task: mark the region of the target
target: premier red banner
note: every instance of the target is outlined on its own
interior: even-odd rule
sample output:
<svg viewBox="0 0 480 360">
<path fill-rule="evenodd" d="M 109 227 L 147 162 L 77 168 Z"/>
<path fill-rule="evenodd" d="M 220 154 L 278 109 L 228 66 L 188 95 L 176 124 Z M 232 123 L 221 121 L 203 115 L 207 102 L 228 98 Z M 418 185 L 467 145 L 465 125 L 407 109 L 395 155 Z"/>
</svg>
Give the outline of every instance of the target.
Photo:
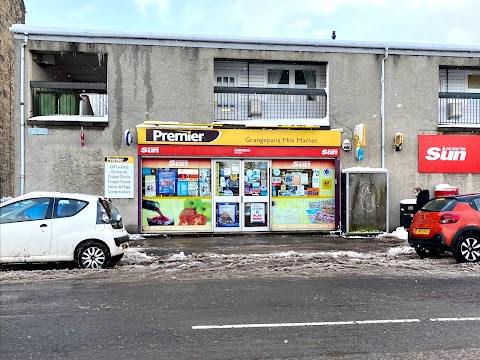
<svg viewBox="0 0 480 360">
<path fill-rule="evenodd" d="M 243 157 L 247 158 L 252 157 L 270 158 L 281 157 L 297 157 L 320 158 L 336 158 L 340 156 L 340 147 L 292 147 L 288 148 L 282 147 L 254 147 L 232 146 L 209 146 L 205 145 L 201 146 L 189 145 L 190 146 L 176 145 L 138 145 L 138 154 L 145 156 L 191 156 L 214 157 Z"/>
<path fill-rule="evenodd" d="M 419 152 L 418 171 L 421 173 L 480 173 L 480 135 L 418 135 Z"/>
</svg>

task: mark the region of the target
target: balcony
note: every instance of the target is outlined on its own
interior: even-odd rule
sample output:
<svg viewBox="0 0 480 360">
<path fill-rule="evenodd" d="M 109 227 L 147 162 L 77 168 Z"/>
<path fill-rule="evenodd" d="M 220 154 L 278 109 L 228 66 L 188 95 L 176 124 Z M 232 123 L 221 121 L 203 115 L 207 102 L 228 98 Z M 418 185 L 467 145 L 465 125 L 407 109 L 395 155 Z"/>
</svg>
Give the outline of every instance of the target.
<svg viewBox="0 0 480 360">
<path fill-rule="evenodd" d="M 27 120 L 31 124 L 56 125 L 94 125 L 106 126 L 108 123 L 108 100 L 106 83 L 65 82 L 30 81 L 32 105 L 32 116 Z"/>
<path fill-rule="evenodd" d="M 275 88 L 237 87 L 224 87 L 214 86 L 215 106 L 215 120 L 267 120 L 284 119 L 293 120 L 308 119 L 313 120 L 326 118 L 327 114 L 327 95 L 325 89 L 309 89 Z"/>
<path fill-rule="evenodd" d="M 439 127 L 466 128 L 480 128 L 480 93 L 464 93 L 442 92 L 439 95 L 439 117 L 438 121 Z"/>
</svg>

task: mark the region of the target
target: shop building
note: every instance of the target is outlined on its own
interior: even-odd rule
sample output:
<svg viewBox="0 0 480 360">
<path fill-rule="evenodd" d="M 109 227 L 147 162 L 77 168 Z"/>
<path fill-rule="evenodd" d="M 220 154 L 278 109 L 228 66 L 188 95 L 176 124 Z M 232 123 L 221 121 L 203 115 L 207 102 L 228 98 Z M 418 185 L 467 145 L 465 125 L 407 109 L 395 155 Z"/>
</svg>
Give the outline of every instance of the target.
<svg viewBox="0 0 480 360">
<path fill-rule="evenodd" d="M 437 183 L 458 186 L 461 193 L 480 191 L 480 170 L 470 164 L 480 162 L 474 148 L 480 130 L 480 47 L 409 44 L 378 44 L 329 40 L 313 41 L 203 38 L 42 28 L 14 24 L 11 28 L 15 41 L 14 89 L 17 106 L 13 122 L 15 164 L 14 169 L 15 195 L 35 190 L 49 190 L 104 194 L 112 197 L 124 216 L 130 232 L 327 231 L 341 229 L 341 170 L 355 168 L 382 169 L 388 172 L 387 223 L 390 231 L 399 225 L 400 201 L 412 196 L 414 186 L 430 189 L 432 194 Z M 468 137 L 467 146 L 457 143 L 460 136 Z M 348 189 L 354 202 L 355 189 Z M 438 162 L 430 167 L 425 161 Z"/>
<path fill-rule="evenodd" d="M 139 220 L 142 232 L 188 231 L 201 232 L 310 231 L 335 231 L 339 225 L 339 161 L 341 131 L 310 129 L 247 129 L 200 126 L 174 126 L 164 127 L 148 124 L 138 126 L 138 160 L 141 171 L 141 214 Z"/>
</svg>

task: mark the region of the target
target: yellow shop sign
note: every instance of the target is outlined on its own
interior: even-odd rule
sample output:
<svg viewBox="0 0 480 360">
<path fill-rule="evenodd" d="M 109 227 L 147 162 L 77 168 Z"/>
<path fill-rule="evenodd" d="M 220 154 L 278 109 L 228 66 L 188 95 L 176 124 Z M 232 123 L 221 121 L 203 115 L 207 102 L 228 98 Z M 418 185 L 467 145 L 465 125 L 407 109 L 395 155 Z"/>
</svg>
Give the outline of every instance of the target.
<svg viewBox="0 0 480 360">
<path fill-rule="evenodd" d="M 222 145 L 245 146 L 286 146 L 295 147 L 299 146 L 312 147 L 326 147 L 324 146 L 339 147 L 341 144 L 341 132 L 337 130 L 314 130 L 266 129 L 205 129 L 199 128 L 185 129 L 177 128 L 143 127 L 137 126 L 138 136 L 138 144 L 166 144 L 197 145 Z"/>
</svg>

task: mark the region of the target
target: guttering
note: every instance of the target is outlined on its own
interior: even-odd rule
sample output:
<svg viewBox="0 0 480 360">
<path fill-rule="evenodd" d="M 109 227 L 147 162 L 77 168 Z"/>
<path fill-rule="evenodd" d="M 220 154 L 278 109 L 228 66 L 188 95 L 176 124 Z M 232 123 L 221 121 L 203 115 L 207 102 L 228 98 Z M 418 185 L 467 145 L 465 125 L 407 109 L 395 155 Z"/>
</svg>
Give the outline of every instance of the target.
<svg viewBox="0 0 480 360">
<path fill-rule="evenodd" d="M 24 41 L 21 46 L 21 51 L 20 86 L 20 104 L 21 108 L 20 115 L 20 195 L 24 195 L 25 183 L 25 83 L 25 48 L 28 42 L 28 33 L 24 33 Z"/>
<path fill-rule="evenodd" d="M 386 47 L 384 56 L 382 60 L 381 71 L 381 168 L 385 168 L 385 62 L 388 57 L 388 47 Z"/>
<path fill-rule="evenodd" d="M 90 29 L 73 29 L 31 26 L 23 24 L 13 24 L 10 29 L 16 39 L 21 38 L 24 33 L 28 33 L 31 40 L 103 44 L 185 47 L 226 49 L 249 50 L 285 51 L 292 51 L 320 53 L 347 53 L 383 55 L 387 46 L 391 55 L 431 56 L 476 58 L 480 57 L 480 46 L 409 43 L 380 43 L 360 41 L 319 40 L 297 39 L 263 38 L 202 36 L 194 35 L 183 35 L 94 30 Z"/>
</svg>

